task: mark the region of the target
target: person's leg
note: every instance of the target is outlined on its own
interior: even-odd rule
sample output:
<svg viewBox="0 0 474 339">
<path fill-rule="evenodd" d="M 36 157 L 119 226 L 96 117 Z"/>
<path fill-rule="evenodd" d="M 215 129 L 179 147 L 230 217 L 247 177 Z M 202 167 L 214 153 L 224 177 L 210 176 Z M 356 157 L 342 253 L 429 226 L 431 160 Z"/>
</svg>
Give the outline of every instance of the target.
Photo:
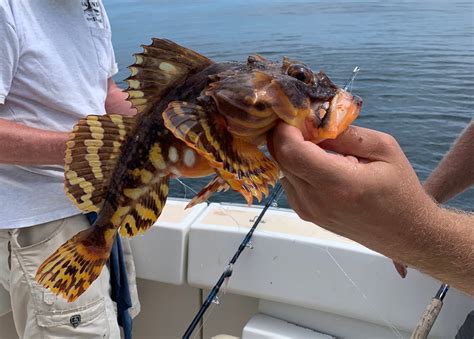
<svg viewBox="0 0 474 339">
<path fill-rule="evenodd" d="M 10 256 L 10 235 L 8 230 L 0 230 L 0 300 L 5 299 L 4 303 L 0 304 L 0 317 L 10 312 L 11 310 L 10 302 L 7 301 L 9 288 L 10 284 L 9 282 L 10 270 L 9 266 Z"/>
<path fill-rule="evenodd" d="M 82 215 L 72 217 L 26 228 L 14 230 L 11 239 L 11 257 L 10 290 L 14 320 L 17 331 L 20 338 L 59 338 L 63 337 L 86 338 L 120 338 L 120 333 L 117 322 L 113 304 L 110 298 L 109 272 L 106 266 L 97 280 L 76 301 L 69 303 L 61 297 L 53 294 L 35 282 L 35 273 L 40 264 L 61 245 L 78 232 L 90 226 L 86 218 Z"/>
</svg>

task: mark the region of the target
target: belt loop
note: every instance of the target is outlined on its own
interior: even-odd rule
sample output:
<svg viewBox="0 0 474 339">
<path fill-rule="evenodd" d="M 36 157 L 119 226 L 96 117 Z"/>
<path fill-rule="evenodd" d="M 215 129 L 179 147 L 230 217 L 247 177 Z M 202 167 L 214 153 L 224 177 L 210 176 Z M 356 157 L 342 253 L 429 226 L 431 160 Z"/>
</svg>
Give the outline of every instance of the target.
<svg viewBox="0 0 474 339">
<path fill-rule="evenodd" d="M 10 250 L 13 248 L 18 248 L 20 247 L 18 242 L 19 228 L 14 228 L 16 229 L 11 229 L 9 230 L 10 238 Z"/>
</svg>

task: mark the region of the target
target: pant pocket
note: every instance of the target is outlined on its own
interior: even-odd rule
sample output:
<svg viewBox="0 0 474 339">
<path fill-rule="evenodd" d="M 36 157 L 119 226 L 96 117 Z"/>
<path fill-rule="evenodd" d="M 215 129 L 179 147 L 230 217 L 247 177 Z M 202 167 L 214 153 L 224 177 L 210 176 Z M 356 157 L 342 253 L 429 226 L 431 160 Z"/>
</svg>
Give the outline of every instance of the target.
<svg viewBox="0 0 474 339">
<path fill-rule="evenodd" d="M 49 239 L 55 235 L 60 229 L 64 223 L 64 219 L 57 220 L 29 227 L 17 229 L 17 234 L 16 238 L 17 242 L 19 248 L 25 248 L 37 245 Z"/>
<path fill-rule="evenodd" d="M 78 232 L 90 227 L 86 218 L 82 214 L 64 219 L 54 232 L 34 243 L 21 248 L 16 240 L 12 242 L 11 296 L 15 321 L 18 325 L 20 336 L 24 338 L 67 338 L 86 337 L 101 338 L 106 337 L 119 338 L 118 326 L 110 297 L 109 270 L 105 266 L 100 275 L 81 297 L 71 303 L 56 295 L 36 282 L 35 275 L 38 268 L 56 249 Z M 62 335 L 68 333 L 73 335 Z M 39 335 L 45 332 L 44 336 Z"/>
<path fill-rule="evenodd" d="M 77 338 L 81 337 L 88 338 L 110 338 L 110 331 L 105 300 L 103 297 L 85 306 L 60 312 L 38 312 L 36 315 L 36 322 L 44 339 L 63 338 Z"/>
</svg>

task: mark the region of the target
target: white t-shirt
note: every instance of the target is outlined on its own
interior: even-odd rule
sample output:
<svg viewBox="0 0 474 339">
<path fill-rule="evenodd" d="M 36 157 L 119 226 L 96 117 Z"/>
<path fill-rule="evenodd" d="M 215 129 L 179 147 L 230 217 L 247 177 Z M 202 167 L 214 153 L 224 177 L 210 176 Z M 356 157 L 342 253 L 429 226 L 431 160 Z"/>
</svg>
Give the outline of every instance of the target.
<svg viewBox="0 0 474 339">
<path fill-rule="evenodd" d="M 59 131 L 70 131 L 77 120 L 89 114 L 104 114 L 108 78 L 117 72 L 117 68 L 112 46 L 110 25 L 101 0 L 0 0 L 0 118 L 5 119 L 36 128 Z M 0 229 L 26 227 L 78 214 L 79 210 L 73 206 L 63 192 L 63 169 L 59 166 L 21 166 L 0 164 Z"/>
</svg>

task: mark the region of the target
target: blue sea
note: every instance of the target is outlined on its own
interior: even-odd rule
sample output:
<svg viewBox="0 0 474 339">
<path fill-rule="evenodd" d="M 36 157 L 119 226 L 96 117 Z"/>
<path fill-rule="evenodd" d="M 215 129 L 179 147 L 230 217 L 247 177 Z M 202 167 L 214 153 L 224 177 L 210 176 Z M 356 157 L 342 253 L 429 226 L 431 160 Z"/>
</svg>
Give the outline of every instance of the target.
<svg viewBox="0 0 474 339">
<path fill-rule="evenodd" d="M 226 1 L 104 0 L 112 26 L 113 40 L 120 71 L 115 80 L 124 86 L 123 79 L 128 76 L 127 66 L 134 62 L 132 54 L 141 51 L 140 45 L 149 43 L 151 37 L 164 37 L 196 50 L 216 61 L 245 60 L 248 55 L 258 53 L 277 61 L 284 55 L 304 61 L 315 70 L 324 69 L 337 84 L 344 84 L 355 66 L 362 68 L 352 90 L 364 99 L 363 111 L 355 124 L 387 132 L 396 137 L 421 180 L 425 180 L 469 121 L 474 117 L 474 2 L 446 0 L 392 1 L 381 0 L 363 1 L 312 1 L 302 0 L 286 1 L 280 0 Z M 452 206 L 467 210 L 474 210 L 474 188 L 448 203 Z M 239 195 L 231 192 L 217 195 L 211 201 L 245 202 Z M 191 192 L 178 183 L 173 183 L 171 195 L 177 197 L 192 196 Z M 199 190 L 208 180 L 185 180 L 195 190 Z M 284 196 L 279 204 L 287 208 L 287 202 Z"/>
</svg>

